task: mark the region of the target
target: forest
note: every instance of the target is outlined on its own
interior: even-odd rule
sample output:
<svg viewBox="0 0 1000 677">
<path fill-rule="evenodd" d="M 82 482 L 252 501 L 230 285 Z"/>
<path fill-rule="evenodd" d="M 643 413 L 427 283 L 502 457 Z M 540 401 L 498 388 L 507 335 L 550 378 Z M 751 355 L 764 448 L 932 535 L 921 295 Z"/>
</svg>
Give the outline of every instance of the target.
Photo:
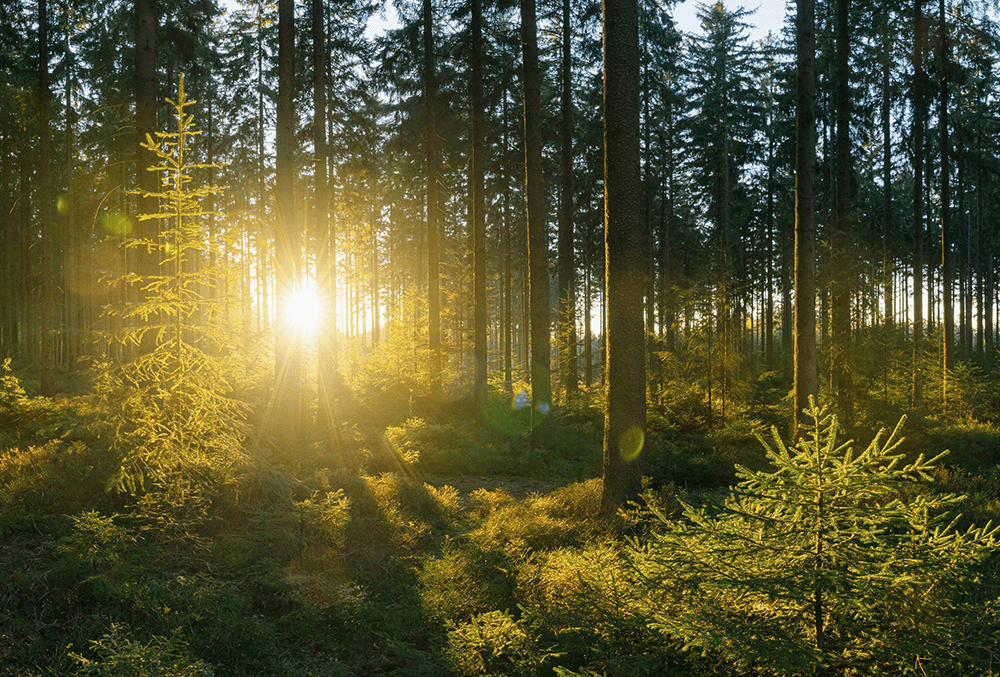
<svg viewBox="0 0 1000 677">
<path fill-rule="evenodd" d="M 686 0 L 6 0 L 0 15 L 0 674 L 23 677 L 366 676 L 522 677 L 1000 675 L 1000 232 L 1000 5 L 982 0 L 787 0 L 781 29 L 755 32 L 756 6 Z M 678 18 L 693 3 L 695 25 Z"/>
</svg>

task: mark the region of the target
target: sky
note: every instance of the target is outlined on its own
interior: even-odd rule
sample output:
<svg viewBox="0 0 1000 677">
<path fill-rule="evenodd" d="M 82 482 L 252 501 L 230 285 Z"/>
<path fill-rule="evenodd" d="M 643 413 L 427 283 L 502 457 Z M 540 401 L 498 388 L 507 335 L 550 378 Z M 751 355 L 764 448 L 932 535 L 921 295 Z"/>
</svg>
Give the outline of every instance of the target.
<svg viewBox="0 0 1000 677">
<path fill-rule="evenodd" d="M 751 26 L 750 38 L 755 41 L 764 38 L 769 30 L 779 34 L 784 19 L 786 8 L 786 0 L 746 0 L 740 3 L 730 0 L 726 4 L 731 10 L 741 6 L 752 11 L 752 15 L 746 18 L 746 22 Z M 700 26 L 696 17 L 696 6 L 701 2 L 711 0 L 685 0 L 675 5 L 674 16 L 680 29 L 685 32 L 694 33 L 700 32 Z M 376 13 L 369 22 L 368 36 L 380 33 L 388 27 L 393 28 L 399 24 L 389 2 L 384 16 L 380 11 Z"/>
<path fill-rule="evenodd" d="M 731 12 L 741 6 L 754 13 L 744 19 L 752 28 L 749 32 L 750 39 L 755 41 L 764 38 L 770 29 L 777 35 L 780 31 L 783 23 L 786 10 L 786 0 L 745 0 L 741 2 L 730 0 L 724 4 Z M 690 33 L 700 33 L 700 26 L 696 16 L 696 7 L 701 1 L 706 3 L 710 0 L 685 0 L 678 3 L 673 14 L 680 30 Z"/>
</svg>

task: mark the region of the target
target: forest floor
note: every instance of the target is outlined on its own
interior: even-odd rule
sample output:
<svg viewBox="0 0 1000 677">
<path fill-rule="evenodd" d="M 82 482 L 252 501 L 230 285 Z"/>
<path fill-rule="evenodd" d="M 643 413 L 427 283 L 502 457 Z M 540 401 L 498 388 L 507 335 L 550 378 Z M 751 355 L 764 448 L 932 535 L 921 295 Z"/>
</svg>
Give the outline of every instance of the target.
<svg viewBox="0 0 1000 677">
<path fill-rule="evenodd" d="M 477 425 L 461 412 L 443 410 L 358 416 L 375 408 L 362 402 L 345 419 L 340 454 L 315 444 L 294 460 L 274 454 L 261 444 L 246 448 L 246 462 L 210 477 L 179 471 L 132 494 L 114 489 L 117 458 L 100 406 L 83 388 L 52 403 L 15 391 L 8 379 L 0 404 L 0 675 L 191 676 L 195 675 L 462 676 L 730 675 L 736 665 L 723 651 L 692 652 L 661 632 L 633 590 L 640 590 L 628 553 L 650 533 L 681 514 L 678 500 L 713 505 L 735 481 L 735 466 L 769 469 L 753 430 L 762 422 L 734 420 L 723 429 L 682 428 L 651 416 L 648 489 L 640 502 L 613 516 L 600 516 L 600 406 L 580 406 L 546 422 L 549 445 L 541 449 L 527 437 Z M 920 425 L 904 448 L 907 456 L 953 448 L 928 490 L 963 494 L 962 525 L 1000 518 L 1000 432 L 989 424 Z M 997 590 L 1000 574 L 978 573 L 984 590 Z M 1000 628 L 996 607 L 987 607 L 983 628 Z"/>
</svg>

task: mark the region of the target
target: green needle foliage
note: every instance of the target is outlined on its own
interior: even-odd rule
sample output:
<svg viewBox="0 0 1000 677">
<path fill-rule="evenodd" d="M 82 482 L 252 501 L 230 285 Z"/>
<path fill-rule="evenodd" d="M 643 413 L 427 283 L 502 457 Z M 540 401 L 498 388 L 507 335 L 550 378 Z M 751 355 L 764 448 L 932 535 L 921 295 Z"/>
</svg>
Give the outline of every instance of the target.
<svg viewBox="0 0 1000 677">
<path fill-rule="evenodd" d="M 215 310 L 227 301 L 210 291 L 221 287 L 226 271 L 211 261 L 223 261 L 221 238 L 205 229 L 205 218 L 214 213 L 201 208 L 200 199 L 221 193 L 223 189 L 212 185 L 194 186 L 191 172 L 220 165 L 192 163 L 189 158 L 190 144 L 197 133 L 192 115 L 185 110 L 196 102 L 188 99 L 181 76 L 177 101 L 168 100 L 175 110 L 176 131 L 147 136 L 144 146 L 157 156 L 159 163 L 148 170 L 162 173 L 162 189 L 155 193 L 139 191 L 145 197 L 156 196 L 161 207 L 157 214 L 140 214 L 140 220 L 159 220 L 159 237 L 155 240 L 132 238 L 125 243 L 128 248 L 146 248 L 160 253 L 159 273 L 146 275 L 130 272 L 126 281 L 144 290 L 139 302 L 115 310 L 124 320 L 123 341 L 140 346 L 144 332 L 155 331 L 155 348 L 118 368 L 107 365 L 100 369 L 97 390 L 107 401 L 116 418 L 115 444 L 122 453 L 121 471 L 116 479 L 119 488 L 133 493 L 146 487 L 148 479 L 183 503 L 203 494 L 205 490 L 231 478 L 231 468 L 241 461 L 246 407 L 230 397 L 227 361 L 232 356 L 225 328 Z"/>
<path fill-rule="evenodd" d="M 976 622 L 960 602 L 962 586 L 974 579 L 976 569 L 995 548 L 995 530 L 987 527 L 956 531 L 950 510 L 962 497 L 921 493 L 919 485 L 942 455 L 905 464 L 898 451 L 902 421 L 885 441 L 881 432 L 863 452 L 855 453 L 850 442 L 839 443 L 837 419 L 814 405 L 806 412 L 813 423 L 805 436 L 790 449 L 773 429 L 773 442 L 762 441 L 773 472 L 755 472 L 738 466 L 738 483 L 721 506 L 714 510 L 683 504 L 684 517 L 674 522 L 659 514 L 665 528 L 631 552 L 646 589 L 640 597 L 656 628 L 690 647 L 720 654 L 744 669 L 766 674 L 922 674 L 928 661 L 959 660 L 967 653 Z"/>
</svg>

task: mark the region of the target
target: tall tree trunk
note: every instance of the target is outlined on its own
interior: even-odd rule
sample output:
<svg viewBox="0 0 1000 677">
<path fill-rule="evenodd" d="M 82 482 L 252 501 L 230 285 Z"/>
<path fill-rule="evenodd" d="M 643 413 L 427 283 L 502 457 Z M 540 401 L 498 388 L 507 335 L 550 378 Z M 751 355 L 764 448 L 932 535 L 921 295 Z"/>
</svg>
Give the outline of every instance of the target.
<svg viewBox="0 0 1000 677">
<path fill-rule="evenodd" d="M 794 386 L 793 415 L 795 435 L 798 436 L 801 423 L 805 420 L 803 412 L 809 405 L 809 399 L 816 396 L 817 390 L 815 283 L 815 206 L 814 187 L 816 167 L 815 142 L 815 0 L 797 0 L 796 43 L 797 53 L 795 215 L 795 317 Z"/>
<path fill-rule="evenodd" d="M 512 357 L 514 337 L 512 315 L 513 276 L 512 255 L 512 222 L 510 192 L 509 156 L 506 152 L 509 146 L 508 91 L 506 85 L 503 92 L 503 148 L 505 153 L 502 172 L 503 184 L 502 192 L 503 208 L 504 268 L 504 378 L 505 388 L 508 394 L 512 396 Z"/>
<path fill-rule="evenodd" d="M 334 413 L 333 385 L 335 368 L 333 343 L 335 334 L 335 308 L 333 304 L 331 243 L 330 232 L 326 123 L 326 74 L 327 60 L 324 1 L 310 0 L 313 80 L 313 107 L 312 136 L 314 152 L 313 161 L 313 209 L 312 230 L 316 249 L 315 254 L 316 289 L 323 306 L 323 324 L 317 333 L 317 383 L 318 397 L 317 422 L 326 433 L 329 441 L 336 443 L 336 419 Z"/>
<path fill-rule="evenodd" d="M 887 13 L 883 29 L 881 126 L 882 124 L 883 146 L 882 180 L 883 184 L 883 215 L 882 270 L 884 289 L 884 325 L 887 332 L 891 331 L 894 326 L 892 218 L 892 174 L 891 101 L 891 72 L 892 62 L 889 17 Z"/>
<path fill-rule="evenodd" d="M 774 285 L 773 259 L 775 204 L 774 175 L 775 166 L 774 137 L 772 130 L 774 110 L 773 102 L 769 99 L 767 106 L 767 116 L 768 136 L 767 151 L 766 220 L 766 282 L 764 359 L 766 371 L 774 371 L 773 323 L 774 319 L 773 294 Z"/>
<path fill-rule="evenodd" d="M 276 231 L 276 286 L 279 322 L 276 338 L 276 374 L 274 408 L 272 414 L 277 425 L 276 431 L 280 446 L 286 454 L 293 450 L 299 439 L 301 428 L 302 404 L 301 332 L 295 328 L 288 306 L 288 300 L 295 292 L 299 282 L 296 278 L 300 258 L 299 231 L 297 226 L 294 179 L 295 129 L 294 92 L 294 0 L 278 0 L 278 90 L 276 120 L 276 173 L 275 177 Z"/>
<path fill-rule="evenodd" d="M 939 0 L 939 65 L 941 73 L 939 107 L 939 135 L 941 159 L 940 173 L 941 211 L 941 249 L 943 298 L 942 383 L 942 404 L 947 408 L 948 371 L 954 366 L 954 324 L 953 275 L 952 238 L 950 218 L 950 174 L 948 106 L 949 88 L 949 52 L 947 19 L 945 0 Z"/>
<path fill-rule="evenodd" d="M 836 199 L 834 209 L 833 275 L 831 280 L 833 349 L 831 368 L 837 399 L 837 408 L 843 420 L 849 424 L 853 416 L 853 392 L 851 330 L 851 280 L 850 190 L 851 177 L 850 122 L 851 106 L 849 80 L 849 51 L 850 47 L 849 0 L 836 0 L 836 81 L 835 85 L 836 111 Z"/>
<path fill-rule="evenodd" d="M 542 117 L 535 0 L 521 0 L 521 33 L 523 56 L 524 109 L 529 284 L 530 301 L 531 367 L 532 406 L 536 412 L 545 413 L 551 404 L 548 249 L 542 156 Z"/>
<path fill-rule="evenodd" d="M 566 398 L 570 399 L 576 394 L 577 384 L 575 291 L 574 226 L 573 136 L 572 77 L 571 45 L 572 33 L 570 0 L 562 0 L 562 55 L 561 72 L 562 80 L 560 129 L 561 133 L 561 189 L 558 228 L 558 318 L 561 352 L 559 361 L 563 390 Z"/>
<path fill-rule="evenodd" d="M 472 62 L 471 66 L 472 140 L 472 205 L 474 265 L 474 326 L 475 338 L 474 398 L 477 414 L 483 416 L 486 412 L 488 381 L 487 316 L 486 251 L 485 194 L 485 158 L 483 80 L 484 57 L 482 29 L 482 13 L 481 0 L 472 0 Z"/>
<path fill-rule="evenodd" d="M 425 125 L 424 136 L 426 159 L 426 177 L 427 263 L 429 346 L 430 353 L 429 374 L 431 397 L 439 398 L 442 393 L 442 360 L 440 306 L 437 177 L 438 173 L 438 153 L 436 117 L 437 99 L 437 79 L 434 53 L 433 20 L 432 0 L 423 0 L 423 73 Z"/>
<path fill-rule="evenodd" d="M 156 89 L 156 51 L 157 19 L 154 0 L 135 0 L 135 72 L 134 76 L 135 96 L 135 116 L 137 136 L 136 179 L 139 191 L 138 208 L 140 214 L 155 214 L 159 211 L 157 198 L 150 195 L 157 192 L 159 183 L 157 173 L 146 170 L 158 162 L 153 152 L 138 144 L 145 142 L 147 134 L 155 137 L 157 96 Z M 138 274 L 145 277 L 157 274 L 159 265 L 159 251 L 154 247 L 140 247 L 136 250 Z M 158 219 L 137 222 L 135 231 L 138 238 L 152 244 L 156 244 L 158 237 Z M 154 349 L 156 340 L 154 331 L 144 331 L 141 337 L 139 348 L 140 354 L 148 354 Z M 148 293 L 139 288 L 140 301 Z"/>
<path fill-rule="evenodd" d="M 914 410 L 923 406 L 923 376 L 921 372 L 921 363 L 923 351 L 923 173 L 924 152 L 923 142 L 925 119 L 924 99 L 923 40 L 924 23 L 922 13 L 922 0 L 914 0 L 914 40 L 913 63 L 914 68 L 913 89 L 913 180 L 914 188 L 913 209 L 914 219 L 913 230 L 914 244 L 912 277 L 913 281 L 913 335 L 912 390 L 911 403 Z"/>
<path fill-rule="evenodd" d="M 41 371 L 41 394 L 45 397 L 53 397 L 55 393 L 55 306 L 56 270 L 53 251 L 55 235 L 52 219 L 51 207 L 53 194 L 51 178 L 50 155 L 50 105 L 51 95 L 49 78 L 48 11 L 47 0 L 38 0 L 39 78 L 39 108 L 40 158 L 39 177 L 40 191 L 39 210 L 41 225 L 42 268 L 41 289 L 42 312 Z"/>
<path fill-rule="evenodd" d="M 603 0 L 605 232 L 607 308 L 607 401 L 603 457 L 603 489 L 601 503 L 601 512 L 612 512 L 639 493 L 641 471 L 645 463 L 644 439 L 646 422 L 646 366 L 643 315 L 643 278 L 644 274 L 639 131 L 639 85 L 638 12 L 636 0 Z"/>
</svg>

